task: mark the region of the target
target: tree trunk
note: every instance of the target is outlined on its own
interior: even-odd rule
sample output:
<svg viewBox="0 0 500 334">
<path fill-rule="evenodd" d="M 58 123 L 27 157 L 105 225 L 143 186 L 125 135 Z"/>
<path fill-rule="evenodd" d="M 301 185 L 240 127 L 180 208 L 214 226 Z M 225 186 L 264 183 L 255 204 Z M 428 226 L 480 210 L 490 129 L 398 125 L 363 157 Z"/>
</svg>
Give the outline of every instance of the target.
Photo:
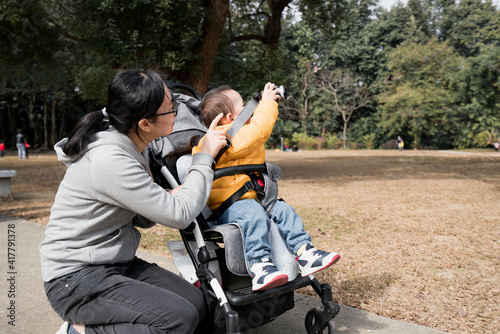
<svg viewBox="0 0 500 334">
<path fill-rule="evenodd" d="M 4 145 L 7 146 L 7 143 L 5 141 L 7 137 L 6 138 L 5 131 L 5 124 L 8 123 L 4 121 L 3 111 L 2 113 L 0 110 L 0 140 L 4 140 Z"/>
<path fill-rule="evenodd" d="M 306 97 L 304 101 L 304 110 L 301 114 L 299 111 L 302 124 L 302 130 L 304 134 L 307 134 L 307 129 L 308 103 L 308 98 Z"/>
<path fill-rule="evenodd" d="M 50 143 L 51 147 L 54 147 L 57 138 L 56 127 L 56 99 L 52 100 L 51 113 L 51 130 Z"/>
<path fill-rule="evenodd" d="M 347 122 L 344 121 L 343 132 L 343 148 L 345 149 L 347 148 L 346 141 L 347 126 Z"/>
<path fill-rule="evenodd" d="M 7 103 L 8 117 L 8 124 L 10 124 L 11 145 L 12 149 L 16 147 L 16 142 L 15 137 L 17 133 L 16 130 L 16 121 L 12 105 L 13 104 L 13 100 L 12 100 Z"/>
<path fill-rule="evenodd" d="M 291 0 L 278 0 L 280 1 L 272 0 L 267 0 L 271 10 L 271 14 L 265 28 L 265 37 L 267 41 L 266 44 L 274 48 L 278 47 L 279 40 L 281 32 L 281 22 L 282 14 L 285 8 L 290 4 Z"/>
<path fill-rule="evenodd" d="M 277 49 L 281 32 L 281 23 L 282 15 L 284 10 L 293 0 L 267 0 L 268 5 L 270 9 L 270 13 L 266 14 L 268 19 L 264 28 L 264 33 L 259 35 L 260 34 L 251 34 L 233 37 L 231 41 L 236 41 L 257 40 L 268 46 L 272 49 Z"/>
<path fill-rule="evenodd" d="M 200 46 L 199 47 L 199 56 L 195 62 L 188 67 L 192 69 L 188 74 L 186 80 L 186 84 L 190 85 L 198 91 L 203 94 L 207 91 L 213 67 L 222 35 L 224 31 L 225 22 L 228 15 L 229 7 L 229 0 L 209 0 L 209 18 L 204 28 L 204 35 Z"/>
<path fill-rule="evenodd" d="M 48 146 L 48 136 L 47 117 L 47 113 L 48 115 L 47 109 L 47 105 L 46 101 L 44 101 L 43 106 L 43 130 L 44 134 L 43 141 L 43 146 L 46 147 Z"/>
<path fill-rule="evenodd" d="M 34 132 L 34 138 L 32 138 L 32 143 L 30 144 L 34 146 L 35 142 L 39 142 L 39 136 L 38 134 L 39 130 L 37 126 L 36 126 L 34 110 L 35 106 L 36 96 L 35 94 L 30 98 L 29 111 L 29 119 L 30 125 Z M 26 136 L 26 131 L 25 134 Z"/>
</svg>

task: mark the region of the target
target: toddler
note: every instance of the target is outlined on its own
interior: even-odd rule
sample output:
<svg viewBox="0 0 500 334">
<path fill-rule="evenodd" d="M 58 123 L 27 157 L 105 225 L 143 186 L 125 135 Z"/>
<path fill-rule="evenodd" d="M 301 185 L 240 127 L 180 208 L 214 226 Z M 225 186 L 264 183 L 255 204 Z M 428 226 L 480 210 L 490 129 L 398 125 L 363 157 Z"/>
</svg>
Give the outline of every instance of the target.
<svg viewBox="0 0 500 334">
<path fill-rule="evenodd" d="M 332 265 L 340 259 L 340 255 L 334 252 L 326 252 L 316 249 L 311 243 L 311 236 L 304 231 L 303 223 L 299 215 L 285 201 L 276 201 L 269 217 L 262 205 L 257 200 L 256 190 L 250 190 L 234 203 L 217 219 L 213 223 L 219 225 L 231 223 L 235 223 L 239 225 L 243 234 L 245 255 L 252 278 L 252 290 L 256 291 L 268 289 L 282 285 L 288 282 L 288 276 L 275 267 L 270 256 L 269 230 L 272 223 L 277 225 L 290 251 L 296 254 L 302 276 L 307 276 Z M 267 83 L 262 93 L 262 98 L 253 115 L 234 137 L 231 145 L 218 161 L 217 168 L 251 164 L 262 164 L 265 160 L 265 143 L 271 134 L 273 127 L 278 115 L 278 104 L 279 94 L 273 83 Z M 217 129 L 227 131 L 233 122 L 244 108 L 244 102 L 239 93 L 227 86 L 223 86 L 210 90 L 204 97 L 201 104 L 201 113 L 204 124 L 209 125 L 216 116 L 222 112 L 223 116 L 219 123 Z M 213 212 L 228 198 L 250 180 L 249 176 L 245 174 L 226 176 L 214 181 L 209 199 L 207 204 Z M 193 148 L 193 154 L 199 152 L 203 138 L 197 146 Z"/>
</svg>

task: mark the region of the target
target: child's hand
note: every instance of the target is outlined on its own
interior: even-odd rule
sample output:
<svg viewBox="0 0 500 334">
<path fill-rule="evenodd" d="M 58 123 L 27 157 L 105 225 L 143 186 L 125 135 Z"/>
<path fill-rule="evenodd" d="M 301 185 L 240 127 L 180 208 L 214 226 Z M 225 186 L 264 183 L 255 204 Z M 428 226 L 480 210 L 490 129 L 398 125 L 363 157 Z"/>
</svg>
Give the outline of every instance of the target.
<svg viewBox="0 0 500 334">
<path fill-rule="evenodd" d="M 272 83 L 267 83 L 264 88 L 263 92 L 262 93 L 262 100 L 279 100 L 280 98 L 279 91 L 274 89 L 276 86 Z"/>
<path fill-rule="evenodd" d="M 226 139 L 225 132 L 220 130 L 216 130 L 216 127 L 219 121 L 223 116 L 222 112 L 213 120 L 204 138 L 200 152 L 211 154 L 214 157 L 216 157 L 220 149 L 226 145 Z"/>
</svg>

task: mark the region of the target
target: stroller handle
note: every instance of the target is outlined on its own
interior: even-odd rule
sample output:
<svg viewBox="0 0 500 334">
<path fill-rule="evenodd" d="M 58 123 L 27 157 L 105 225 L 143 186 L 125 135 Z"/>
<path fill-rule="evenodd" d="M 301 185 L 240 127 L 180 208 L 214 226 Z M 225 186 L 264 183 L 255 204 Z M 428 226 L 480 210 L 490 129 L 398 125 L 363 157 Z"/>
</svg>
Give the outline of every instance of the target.
<svg viewBox="0 0 500 334">
<path fill-rule="evenodd" d="M 250 165 L 245 165 L 228 167 L 217 169 L 214 170 L 214 180 L 219 178 L 221 177 L 239 174 L 243 174 L 255 172 L 263 173 L 267 172 L 267 168 L 266 164 L 252 164 Z"/>
<path fill-rule="evenodd" d="M 191 86 L 166 80 L 165 79 L 165 83 L 169 89 L 174 90 L 172 89 L 177 89 L 182 90 L 190 94 L 198 100 L 201 101 L 203 96 Z"/>
</svg>

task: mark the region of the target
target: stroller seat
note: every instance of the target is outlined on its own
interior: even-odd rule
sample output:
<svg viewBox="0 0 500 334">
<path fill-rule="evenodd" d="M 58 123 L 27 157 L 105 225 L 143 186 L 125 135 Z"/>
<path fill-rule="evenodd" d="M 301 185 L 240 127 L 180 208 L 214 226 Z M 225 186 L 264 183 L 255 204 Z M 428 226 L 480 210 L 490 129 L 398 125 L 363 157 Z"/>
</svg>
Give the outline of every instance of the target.
<svg viewBox="0 0 500 334">
<path fill-rule="evenodd" d="M 228 224 L 226 225 L 215 225 L 203 231 L 205 235 L 215 238 L 219 236 L 223 239 L 226 252 L 225 259 L 227 268 L 232 274 L 240 276 L 249 276 L 248 266 L 244 252 L 244 241 L 240 227 L 236 224 Z M 271 258 L 278 269 L 284 272 L 288 275 L 290 281 L 294 280 L 297 276 L 298 272 L 298 265 L 293 254 L 287 248 L 279 230 L 275 224 L 271 224 L 271 228 L 269 238 L 271 245 Z M 177 159 L 176 168 L 179 179 L 181 183 L 186 179 L 192 160 L 191 155 L 183 155 Z M 205 218 L 211 213 L 207 206 L 203 212 Z"/>
<path fill-rule="evenodd" d="M 225 259 L 227 268 L 232 274 L 240 276 L 249 276 L 248 266 L 246 260 L 244 252 L 244 242 L 240 227 L 236 224 L 229 224 L 225 225 L 218 225 L 204 232 L 208 235 L 220 234 L 224 241 L 225 255 Z M 275 224 L 271 224 L 270 238 L 271 248 L 271 257 L 274 263 L 279 270 L 287 274 L 290 282 L 298 276 L 298 265 L 292 253 L 290 253 L 286 246 L 282 236 Z"/>
</svg>

